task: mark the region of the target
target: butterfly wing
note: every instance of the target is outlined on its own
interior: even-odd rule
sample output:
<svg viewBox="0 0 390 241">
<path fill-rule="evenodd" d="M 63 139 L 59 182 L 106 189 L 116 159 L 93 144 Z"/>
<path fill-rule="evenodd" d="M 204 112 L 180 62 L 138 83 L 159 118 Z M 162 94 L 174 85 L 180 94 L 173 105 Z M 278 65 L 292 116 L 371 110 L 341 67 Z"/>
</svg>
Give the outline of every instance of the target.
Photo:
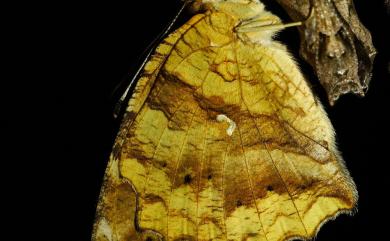
<svg viewBox="0 0 390 241">
<path fill-rule="evenodd" d="M 323 222 L 342 212 L 351 210 L 356 203 L 356 193 L 354 185 L 334 145 L 333 129 L 326 115 L 283 45 L 274 42 L 266 46 L 252 43 L 237 37 L 233 30 L 235 23 L 229 15 L 217 12 L 197 15 L 162 43 L 151 61 L 146 65 L 144 76 L 140 80 L 133 95 L 110 161 L 100 200 L 94 235 L 95 240 L 261 240 L 269 241 L 286 240 L 294 237 L 309 238 L 314 236 Z"/>
<path fill-rule="evenodd" d="M 198 20 L 195 16 L 193 19 L 171 34 L 159 45 L 154 54 L 147 63 L 140 77 L 134 90 L 123 118 L 120 130 L 116 139 L 110 159 L 108 164 L 99 199 L 93 231 L 92 240 L 100 241 L 101 240 L 138 240 L 141 238 L 139 233 L 140 229 L 137 223 L 137 212 L 138 200 L 136 190 L 132 182 L 124 178 L 118 169 L 122 152 L 125 151 L 125 141 L 129 134 L 130 129 L 135 119 L 139 114 L 156 81 L 162 67 L 173 50 L 173 47 L 186 31 Z"/>
</svg>

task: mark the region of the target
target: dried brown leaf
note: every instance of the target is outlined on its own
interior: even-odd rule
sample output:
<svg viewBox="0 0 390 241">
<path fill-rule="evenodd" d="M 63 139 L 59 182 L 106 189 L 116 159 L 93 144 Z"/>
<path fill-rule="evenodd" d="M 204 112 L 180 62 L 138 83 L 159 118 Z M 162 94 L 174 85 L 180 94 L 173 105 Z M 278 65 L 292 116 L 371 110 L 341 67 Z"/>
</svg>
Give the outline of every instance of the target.
<svg viewBox="0 0 390 241">
<path fill-rule="evenodd" d="M 299 28 L 301 39 L 301 45 L 300 52 L 304 59 L 313 67 L 316 72 L 321 84 L 326 90 L 330 104 L 333 105 L 340 96 L 347 93 L 352 93 L 364 96 L 365 92 L 367 91 L 371 76 L 371 72 L 376 51 L 373 45 L 370 33 L 363 25 L 360 21 L 357 14 L 352 0 L 277 0 L 284 8 L 294 21 L 305 21 L 303 26 Z"/>
</svg>

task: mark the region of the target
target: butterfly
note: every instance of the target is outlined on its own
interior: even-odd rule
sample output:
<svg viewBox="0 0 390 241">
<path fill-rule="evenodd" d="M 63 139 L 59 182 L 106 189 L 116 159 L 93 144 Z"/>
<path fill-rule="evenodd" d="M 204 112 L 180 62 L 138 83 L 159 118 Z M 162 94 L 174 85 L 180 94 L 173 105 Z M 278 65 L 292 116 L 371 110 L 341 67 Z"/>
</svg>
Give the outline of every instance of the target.
<svg viewBox="0 0 390 241">
<path fill-rule="evenodd" d="M 136 84 L 127 105 L 120 129 L 111 154 L 99 200 L 92 239 L 96 241 L 140 240 L 144 241 L 161 240 L 259 240 L 270 241 L 313 238 L 322 224 L 340 214 L 353 212 L 357 202 L 356 188 L 335 145 L 334 130 L 320 103 L 314 95 L 286 47 L 271 38 L 281 29 L 302 23 L 283 24 L 278 17 L 264 9 L 264 5 L 259 0 L 197 0 L 188 4 L 196 14 L 188 21 L 165 38 L 145 62 L 140 75 L 135 78 Z"/>
</svg>

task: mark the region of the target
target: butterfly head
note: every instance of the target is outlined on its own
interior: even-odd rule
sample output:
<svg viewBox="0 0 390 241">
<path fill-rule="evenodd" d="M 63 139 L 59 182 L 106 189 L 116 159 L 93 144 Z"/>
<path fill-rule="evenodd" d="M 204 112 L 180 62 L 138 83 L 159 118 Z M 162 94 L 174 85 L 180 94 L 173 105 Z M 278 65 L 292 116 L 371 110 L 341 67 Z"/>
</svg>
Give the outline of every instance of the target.
<svg viewBox="0 0 390 241">
<path fill-rule="evenodd" d="M 281 28 L 276 26 L 281 24 L 280 18 L 264 9 L 263 3 L 258 0 L 194 0 L 192 4 L 192 10 L 196 12 L 208 11 L 215 12 L 221 12 L 230 16 L 236 20 L 235 23 L 234 32 L 242 39 L 246 39 L 252 42 L 267 44 L 271 43 L 273 37 Z"/>
</svg>

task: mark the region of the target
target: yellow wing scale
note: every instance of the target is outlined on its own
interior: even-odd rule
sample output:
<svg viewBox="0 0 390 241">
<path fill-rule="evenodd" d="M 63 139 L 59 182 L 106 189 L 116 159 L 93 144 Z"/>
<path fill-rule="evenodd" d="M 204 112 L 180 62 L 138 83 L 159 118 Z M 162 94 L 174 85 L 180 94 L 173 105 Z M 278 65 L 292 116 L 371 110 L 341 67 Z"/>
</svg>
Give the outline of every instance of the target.
<svg viewBox="0 0 390 241">
<path fill-rule="evenodd" d="M 221 240 L 282 241 L 297 237 L 304 239 L 313 237 L 323 222 L 341 212 L 352 210 L 357 199 L 354 185 L 334 145 L 333 129 L 320 104 L 316 101 L 304 79 L 283 45 L 275 42 L 263 45 L 249 41 L 233 32 L 236 20 L 228 14 L 210 11 L 196 16 L 170 36 L 157 48 L 157 53 L 145 67 L 144 75 L 137 84 L 135 93 L 130 101 L 128 110 L 131 121 L 125 119 L 116 143 L 118 154 L 111 157 L 100 199 L 93 239 L 97 241 L 108 240 Z M 230 123 L 217 121 L 217 115 L 224 115 L 237 125 L 230 136 L 226 131 Z M 119 199 L 127 201 L 117 205 Z"/>
</svg>

